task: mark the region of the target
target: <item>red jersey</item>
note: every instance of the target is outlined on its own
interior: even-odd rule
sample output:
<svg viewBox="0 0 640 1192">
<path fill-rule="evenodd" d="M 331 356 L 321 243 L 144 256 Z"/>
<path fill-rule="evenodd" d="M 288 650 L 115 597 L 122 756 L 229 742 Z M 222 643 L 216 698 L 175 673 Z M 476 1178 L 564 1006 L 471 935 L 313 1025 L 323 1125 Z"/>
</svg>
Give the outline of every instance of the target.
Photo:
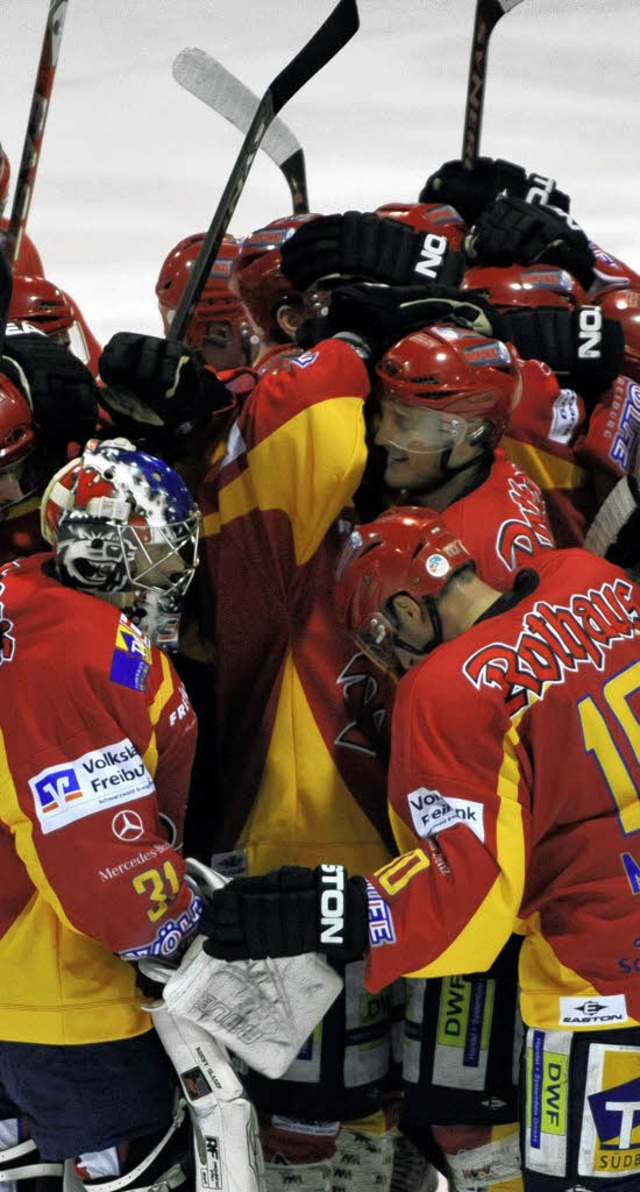
<svg viewBox="0 0 640 1192">
<path fill-rule="evenodd" d="M 0 1032 L 2 1039 L 48 1043 L 98 1042 L 138 1034 L 151 1026 L 135 982 L 135 968 L 124 961 L 145 954 L 170 954 L 196 926 L 200 902 L 183 882 L 184 867 L 179 848 L 195 738 L 195 717 L 170 661 L 113 606 L 61 585 L 42 570 L 47 556 L 36 555 L 0 569 L 0 663 L 3 697 L 0 707 L 0 865 L 3 875 L 0 899 Z"/>
<path fill-rule="evenodd" d="M 553 548 L 555 544 L 541 490 L 535 482 L 513 463 L 506 460 L 502 451 L 498 450 L 486 479 L 473 490 L 457 500 L 442 512 L 441 518 L 455 538 L 460 538 L 476 562 L 477 573 L 488 584 L 502 590 L 511 587 L 515 573 L 541 551 Z"/>
<path fill-rule="evenodd" d="M 373 875 L 367 985 L 376 991 L 401 975 L 432 977 L 487 970 L 514 930 L 525 929 L 520 976 L 523 1019 L 532 1027 L 572 1029 L 628 1026 L 640 1022 L 638 899 L 640 892 L 640 590 L 615 566 L 580 549 L 540 554 L 533 572 L 522 572 L 516 590 L 458 638 L 442 645 L 399 682 L 394 712 L 389 794 L 395 833 L 403 854 Z"/>
</svg>

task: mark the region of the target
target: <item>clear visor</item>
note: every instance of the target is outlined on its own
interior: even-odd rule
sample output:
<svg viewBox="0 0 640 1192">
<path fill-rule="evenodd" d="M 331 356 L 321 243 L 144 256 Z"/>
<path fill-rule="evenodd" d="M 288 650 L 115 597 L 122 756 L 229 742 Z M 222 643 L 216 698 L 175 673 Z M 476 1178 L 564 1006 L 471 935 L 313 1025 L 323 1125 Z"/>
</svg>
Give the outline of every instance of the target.
<svg viewBox="0 0 640 1192">
<path fill-rule="evenodd" d="M 357 643 L 364 653 L 378 666 L 386 671 L 399 676 L 403 673 L 396 650 L 397 636 L 397 630 L 388 617 L 379 610 L 371 614 L 366 624 L 362 626 L 357 635 Z"/>
<path fill-rule="evenodd" d="M 183 595 L 192 581 L 198 559 L 198 546 L 200 526 L 200 514 L 195 514 L 190 518 L 180 523 L 169 523 L 157 526 L 138 527 L 131 525 L 119 528 L 128 577 L 134 588 L 157 589 Z"/>
<path fill-rule="evenodd" d="M 417 455 L 438 454 L 451 450 L 467 438 L 468 426 L 467 420 L 457 414 L 411 405 L 405 402 L 383 399 L 375 430 L 375 443 L 385 448 L 391 447 L 404 453 Z"/>
</svg>

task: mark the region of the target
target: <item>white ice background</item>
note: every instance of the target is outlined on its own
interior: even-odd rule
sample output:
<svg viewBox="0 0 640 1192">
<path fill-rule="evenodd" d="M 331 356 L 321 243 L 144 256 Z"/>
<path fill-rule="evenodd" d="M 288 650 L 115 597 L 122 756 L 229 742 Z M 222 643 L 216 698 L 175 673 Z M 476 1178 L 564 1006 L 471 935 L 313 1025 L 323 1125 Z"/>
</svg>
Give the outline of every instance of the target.
<svg viewBox="0 0 640 1192">
<path fill-rule="evenodd" d="M 211 53 L 259 94 L 329 14 L 329 0 L 70 0 L 28 227 L 42 254 L 47 275 L 73 295 L 102 343 L 119 328 L 161 333 L 154 288 L 161 261 L 180 237 L 207 228 L 241 144 L 241 134 L 175 83 L 170 69 L 179 50 L 194 45 Z M 596 241 L 640 269 L 637 235 L 640 182 L 640 0 L 526 0 L 498 23 L 491 42 L 481 151 L 553 176 L 572 197 L 572 214 Z M 361 30 L 341 52 L 281 113 L 304 147 L 312 211 L 368 210 L 385 201 L 415 199 L 427 175 L 442 161 L 459 156 L 475 0 L 359 0 Z M 47 0 L 0 0 L 0 139 L 17 174 L 47 10 Z M 239 236 L 291 210 L 289 191 L 279 169 L 260 152 L 229 228 Z"/>
</svg>

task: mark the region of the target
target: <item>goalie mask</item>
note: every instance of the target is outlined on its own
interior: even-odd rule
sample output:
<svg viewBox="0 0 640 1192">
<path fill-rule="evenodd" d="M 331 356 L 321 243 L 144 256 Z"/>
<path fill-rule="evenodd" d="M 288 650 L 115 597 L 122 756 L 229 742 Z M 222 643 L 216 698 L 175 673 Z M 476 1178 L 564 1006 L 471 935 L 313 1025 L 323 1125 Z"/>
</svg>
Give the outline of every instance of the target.
<svg viewBox="0 0 640 1192">
<path fill-rule="evenodd" d="M 450 580 L 464 568 L 476 566 L 460 540 L 456 539 L 438 515 L 419 507 L 406 506 L 386 512 L 369 524 L 362 525 L 351 533 L 339 560 L 336 575 L 335 601 L 339 617 L 362 650 L 381 668 L 399 675 L 442 642 L 442 630 L 437 602 Z M 403 639 L 398 602 L 404 596 L 424 606 L 430 620 L 433 636 L 428 646 L 420 649 Z M 400 662 L 398 651 L 405 660 Z"/>
<path fill-rule="evenodd" d="M 44 492 L 41 505 L 41 533 L 53 548 L 58 576 L 63 584 L 100 597 L 126 610 L 129 616 L 156 644 L 170 650 L 177 647 L 179 623 L 184 596 L 194 574 L 197 560 L 200 514 L 183 479 L 164 462 L 137 449 L 124 438 L 101 442 L 90 440 L 80 457 L 70 462 L 53 477 Z"/>
</svg>

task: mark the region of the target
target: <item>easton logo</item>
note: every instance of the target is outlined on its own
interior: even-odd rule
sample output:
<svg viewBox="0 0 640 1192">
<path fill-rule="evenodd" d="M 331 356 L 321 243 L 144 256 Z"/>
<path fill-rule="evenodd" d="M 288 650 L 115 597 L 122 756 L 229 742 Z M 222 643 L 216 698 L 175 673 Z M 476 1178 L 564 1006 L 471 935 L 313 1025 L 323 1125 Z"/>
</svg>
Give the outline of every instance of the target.
<svg viewBox="0 0 640 1192">
<path fill-rule="evenodd" d="M 345 913 L 345 868 L 340 865 L 322 864 L 320 868 L 321 895 L 320 900 L 321 927 L 320 944 L 342 945 L 344 941 Z"/>
<path fill-rule="evenodd" d="M 640 607 L 636 604 L 632 584 L 619 578 L 612 584 L 605 583 L 602 588 L 573 596 L 568 607 L 539 602 L 523 618 L 521 632 L 515 645 L 494 641 L 474 653 L 464 664 L 463 673 L 478 690 L 484 685 L 501 688 L 509 714 L 513 716 L 537 698 L 542 698 L 548 685 L 563 682 L 566 673 L 575 672 L 580 665 L 592 665 L 601 671 L 606 652 L 617 640 L 633 637 L 640 615 Z"/>
<path fill-rule="evenodd" d="M 448 247 L 447 237 L 433 233 L 426 233 L 420 254 L 421 258 L 415 268 L 415 273 L 432 280 L 436 280 L 441 270 Z"/>
<path fill-rule="evenodd" d="M 601 308 L 597 306 L 585 306 L 580 309 L 578 327 L 578 355 L 580 359 L 599 359 L 601 355 L 601 349 L 603 322 L 603 316 Z"/>
</svg>

